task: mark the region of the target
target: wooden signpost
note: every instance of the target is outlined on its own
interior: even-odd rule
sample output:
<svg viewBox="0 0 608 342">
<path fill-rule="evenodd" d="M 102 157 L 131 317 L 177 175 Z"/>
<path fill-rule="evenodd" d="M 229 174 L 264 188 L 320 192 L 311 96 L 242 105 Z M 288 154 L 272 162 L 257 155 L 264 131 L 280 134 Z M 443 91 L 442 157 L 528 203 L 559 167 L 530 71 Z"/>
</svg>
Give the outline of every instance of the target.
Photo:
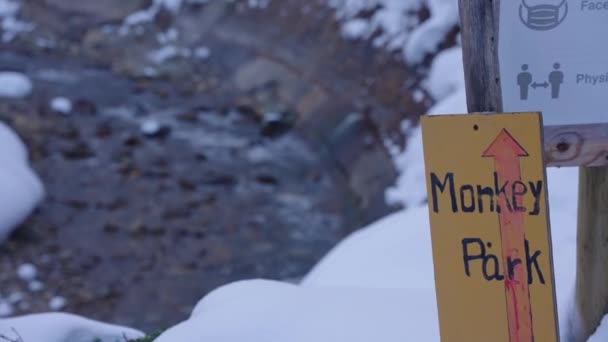
<svg viewBox="0 0 608 342">
<path fill-rule="evenodd" d="M 541 116 L 537 113 L 522 114 L 433 116 L 422 118 L 422 127 L 425 158 L 437 296 L 440 317 L 441 337 L 443 341 L 482 341 L 507 342 L 557 341 L 557 319 L 554 296 L 552 257 L 548 220 L 545 173 L 543 161 Z"/>
<path fill-rule="evenodd" d="M 538 216 L 529 215 L 533 180 L 546 181 L 537 174 L 547 166 L 580 166 L 580 175 L 576 296 L 577 330 L 572 332 L 573 341 L 585 342 L 608 311 L 608 95 L 608 46 L 596 38 L 599 32 L 608 32 L 608 6 L 596 1 L 567 0 L 459 0 L 468 109 L 470 113 L 541 112 L 546 125 L 533 124 L 533 114 L 442 117 L 426 118 L 422 121 L 430 203 L 432 234 L 442 341 L 488 341 L 551 342 L 559 340 L 553 293 L 550 244 L 544 188 Z M 513 262 L 524 259 L 529 267 L 529 251 L 540 252 L 537 262 L 545 277 L 545 284 L 530 282 L 530 277 L 538 270 Z M 504 191 L 491 202 L 487 183 L 493 175 L 496 181 L 519 185 Z M 514 203 L 525 203 L 526 212 L 503 210 Z M 471 125 L 479 127 L 477 132 L 471 132 Z M 544 154 L 537 148 L 542 141 Z"/>
</svg>

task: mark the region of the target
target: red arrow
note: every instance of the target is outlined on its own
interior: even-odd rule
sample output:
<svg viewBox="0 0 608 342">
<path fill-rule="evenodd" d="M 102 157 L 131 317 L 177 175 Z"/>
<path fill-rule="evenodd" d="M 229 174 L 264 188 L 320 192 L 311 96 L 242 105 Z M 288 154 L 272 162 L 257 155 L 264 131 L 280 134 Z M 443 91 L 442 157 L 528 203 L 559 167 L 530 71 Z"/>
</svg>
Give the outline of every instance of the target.
<svg viewBox="0 0 608 342">
<path fill-rule="evenodd" d="M 528 156 L 527 152 L 510 134 L 507 130 L 503 129 L 482 155 L 482 157 L 493 157 L 499 185 L 507 184 L 504 194 L 498 196 L 500 231 L 501 236 L 504 277 L 510 342 L 534 342 L 533 332 L 531 306 L 526 265 L 524 222 L 523 212 L 514 210 L 515 201 L 520 204 L 523 202 L 522 195 L 513 196 L 513 182 L 521 181 L 520 158 Z"/>
</svg>

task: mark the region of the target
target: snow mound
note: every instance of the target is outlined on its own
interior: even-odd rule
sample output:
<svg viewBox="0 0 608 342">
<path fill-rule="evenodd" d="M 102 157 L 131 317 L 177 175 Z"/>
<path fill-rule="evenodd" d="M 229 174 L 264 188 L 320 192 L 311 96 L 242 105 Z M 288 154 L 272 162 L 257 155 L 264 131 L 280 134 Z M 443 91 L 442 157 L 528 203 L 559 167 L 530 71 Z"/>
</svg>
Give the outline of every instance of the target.
<svg viewBox="0 0 608 342">
<path fill-rule="evenodd" d="M 397 289 L 380 291 L 373 289 L 320 287 L 301 287 L 274 281 L 255 280 L 238 282 L 221 288 L 213 292 L 199 303 L 192 317 L 188 320 L 170 329 L 159 337 L 156 342 L 193 342 L 203 341 L 228 342 L 254 341 L 275 342 L 330 342 L 341 341 L 358 342 L 381 341 L 385 342 L 410 341 L 439 341 L 438 328 L 436 324 L 436 306 L 427 304 L 434 301 L 434 291 L 430 289 L 410 290 L 406 291 Z"/>
<path fill-rule="evenodd" d="M 0 72 L 0 98 L 22 98 L 28 96 L 31 92 L 33 88 L 33 85 L 31 81 L 28 77 L 21 73 L 9 71 Z"/>
<path fill-rule="evenodd" d="M 133 339 L 143 337 L 144 334 L 134 329 L 107 324 L 64 313 L 53 313 L 51 314 L 43 314 L 29 315 L 16 318 L 4 319 L 0 320 L 0 336 L 5 336 L 11 341 L 42 342 L 83 342 L 88 341 L 111 342 L 122 341 L 126 339 Z"/>
<path fill-rule="evenodd" d="M 589 338 L 588 342 L 603 342 L 608 341 L 608 316 L 605 316 L 602 321 L 600 325 L 592 337 Z"/>
<path fill-rule="evenodd" d="M 40 180 L 30 167 L 28 161 L 27 150 L 18 136 L 8 127 L 4 124 L 0 122 L 0 162 L 3 166 L 0 169 L 0 243 L 4 241 L 16 226 L 22 222 L 31 212 L 40 201 L 44 194 L 43 186 Z"/>
<path fill-rule="evenodd" d="M 432 273 L 433 263 L 432 259 L 428 212 L 426 207 L 418 207 L 405 211 L 401 211 L 380 220 L 346 238 L 319 263 L 312 270 L 300 284 L 304 286 L 350 286 L 372 288 L 427 288 L 434 289 L 434 277 Z"/>
</svg>

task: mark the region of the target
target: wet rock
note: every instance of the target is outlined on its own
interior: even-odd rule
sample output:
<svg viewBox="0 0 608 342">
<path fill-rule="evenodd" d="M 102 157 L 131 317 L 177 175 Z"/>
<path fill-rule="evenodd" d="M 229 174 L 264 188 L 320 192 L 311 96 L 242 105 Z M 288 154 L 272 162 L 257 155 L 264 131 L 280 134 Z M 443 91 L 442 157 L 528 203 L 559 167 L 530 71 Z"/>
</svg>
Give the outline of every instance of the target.
<svg viewBox="0 0 608 342">
<path fill-rule="evenodd" d="M 80 133 L 78 129 L 75 125 L 71 124 L 66 124 L 68 125 L 59 125 L 58 129 L 57 127 L 58 135 L 66 139 L 70 140 L 74 140 L 79 138 L 80 137 Z"/>
<path fill-rule="evenodd" d="M 70 160 L 78 160 L 87 159 L 95 156 L 94 151 L 90 148 L 88 144 L 83 141 L 80 141 L 74 145 L 64 150 L 63 153 L 64 158 Z"/>
<path fill-rule="evenodd" d="M 139 170 L 135 164 L 131 161 L 129 160 L 125 160 L 119 164 L 117 168 L 117 172 L 122 175 L 126 177 L 130 177 L 139 175 Z"/>
<path fill-rule="evenodd" d="M 294 115 L 289 112 L 283 112 L 279 113 L 273 112 L 269 112 L 264 114 L 263 119 L 261 125 L 261 134 L 268 137 L 277 137 L 289 131 L 293 126 L 295 122 L 296 115 Z"/>
<path fill-rule="evenodd" d="M 157 28 L 162 31 L 166 31 L 170 29 L 173 23 L 174 18 L 174 14 L 165 6 L 163 5 L 158 12 L 154 18 L 154 22 Z"/>
<path fill-rule="evenodd" d="M 114 21 L 121 20 L 133 12 L 146 7 L 150 5 L 151 0 L 131 0 L 127 1 L 119 0 L 80 0 L 76 1 L 70 0 L 38 0 L 38 2 L 42 1 L 48 5 L 65 12 L 73 14 L 86 16 L 94 18 L 98 21 Z"/>
<path fill-rule="evenodd" d="M 92 115 L 97 114 L 97 107 L 95 103 L 89 100 L 85 99 L 76 99 L 78 100 L 74 101 L 72 111 L 78 114 L 85 114 Z"/>
<path fill-rule="evenodd" d="M 124 141 L 124 145 L 130 147 L 136 147 L 141 145 L 142 144 L 142 140 L 137 136 L 133 135 L 129 135 Z"/>
<path fill-rule="evenodd" d="M 236 184 L 238 180 L 234 176 L 227 174 L 217 173 L 211 172 L 207 172 L 202 179 L 203 184 L 211 185 L 215 185 L 232 186 Z"/>
<path fill-rule="evenodd" d="M 256 176 L 256 180 L 260 183 L 266 185 L 276 185 L 278 184 L 278 180 L 273 175 L 265 174 L 261 174 Z"/>
<path fill-rule="evenodd" d="M 109 222 L 104 225 L 103 230 L 108 233 L 115 233 L 119 231 L 120 229 L 120 228 L 117 224 L 112 222 Z"/>
<path fill-rule="evenodd" d="M 204 153 L 198 152 L 196 153 L 195 154 L 195 160 L 200 161 L 198 162 L 203 162 L 208 160 L 208 158 Z"/>
<path fill-rule="evenodd" d="M 147 228 L 145 231 L 147 234 L 155 236 L 160 236 L 165 234 L 166 233 L 166 229 L 165 227 L 160 225 L 155 225 L 157 226 L 152 226 Z"/>
<path fill-rule="evenodd" d="M 128 201 L 126 199 L 122 198 L 117 198 L 107 202 L 103 203 L 99 203 L 98 207 L 103 208 L 104 208 L 110 211 L 114 211 L 125 207 L 128 205 Z"/>
<path fill-rule="evenodd" d="M 144 234 L 147 228 L 145 224 L 139 219 L 133 222 L 129 227 L 128 231 L 130 235 L 134 236 L 138 236 Z"/>
<path fill-rule="evenodd" d="M 105 139 L 111 136 L 113 132 L 113 130 L 111 124 L 106 122 L 105 122 L 98 124 L 95 131 L 95 136 L 101 139 Z"/>
<path fill-rule="evenodd" d="M 176 118 L 180 121 L 190 123 L 194 123 L 198 121 L 198 113 L 195 111 L 186 111 L 180 113 L 176 115 Z"/>
<path fill-rule="evenodd" d="M 185 178 L 182 178 L 178 179 L 178 184 L 182 190 L 187 192 L 191 192 L 196 190 L 196 184 L 191 180 Z"/>
<path fill-rule="evenodd" d="M 253 119 L 257 121 L 261 121 L 263 117 L 263 115 L 254 107 L 248 104 L 241 104 L 236 107 L 237 111 L 245 116 Z M 239 101 L 247 102 L 249 101 L 242 99 Z"/>
<path fill-rule="evenodd" d="M 79 210 L 85 209 L 88 207 L 88 203 L 85 201 L 78 199 L 68 199 L 70 200 L 66 200 L 65 203 L 68 207 Z"/>
<path fill-rule="evenodd" d="M 186 207 L 178 207 L 174 208 L 170 208 L 164 211 L 163 215 L 162 213 L 162 218 L 166 220 L 170 220 L 178 218 L 185 218 L 190 216 L 191 214 L 190 209 Z"/>
</svg>

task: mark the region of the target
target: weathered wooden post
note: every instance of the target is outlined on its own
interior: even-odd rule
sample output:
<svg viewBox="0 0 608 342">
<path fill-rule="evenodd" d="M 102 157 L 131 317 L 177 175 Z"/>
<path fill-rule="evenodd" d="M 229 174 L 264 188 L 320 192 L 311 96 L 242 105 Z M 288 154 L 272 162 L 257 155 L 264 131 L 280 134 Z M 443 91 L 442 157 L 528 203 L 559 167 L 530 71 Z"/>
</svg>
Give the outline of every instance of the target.
<svg viewBox="0 0 608 342">
<path fill-rule="evenodd" d="M 604 112 L 608 105 L 608 83 L 599 80 L 607 78 L 608 62 L 605 57 L 608 52 L 606 46 L 583 37 L 594 33 L 608 31 L 608 10 L 588 1 L 548 0 L 541 4 L 523 0 L 459 0 L 468 107 L 470 112 L 489 112 L 543 110 L 546 125 L 544 131 L 545 161 L 547 166 L 580 166 L 577 250 L 576 307 L 575 317 L 570 317 L 573 329 L 571 339 L 577 342 L 583 342 L 592 334 L 608 310 L 608 166 L 608 114 Z M 544 10 L 550 11 L 549 17 L 541 18 Z"/>
<path fill-rule="evenodd" d="M 576 306 L 578 318 L 574 316 L 572 338 L 577 342 L 583 342 L 594 332 L 604 315 L 608 314 L 608 167 L 597 167 L 593 168 L 581 167 L 579 178 L 579 198 L 577 244 L 578 248 L 577 253 Z"/>
</svg>

